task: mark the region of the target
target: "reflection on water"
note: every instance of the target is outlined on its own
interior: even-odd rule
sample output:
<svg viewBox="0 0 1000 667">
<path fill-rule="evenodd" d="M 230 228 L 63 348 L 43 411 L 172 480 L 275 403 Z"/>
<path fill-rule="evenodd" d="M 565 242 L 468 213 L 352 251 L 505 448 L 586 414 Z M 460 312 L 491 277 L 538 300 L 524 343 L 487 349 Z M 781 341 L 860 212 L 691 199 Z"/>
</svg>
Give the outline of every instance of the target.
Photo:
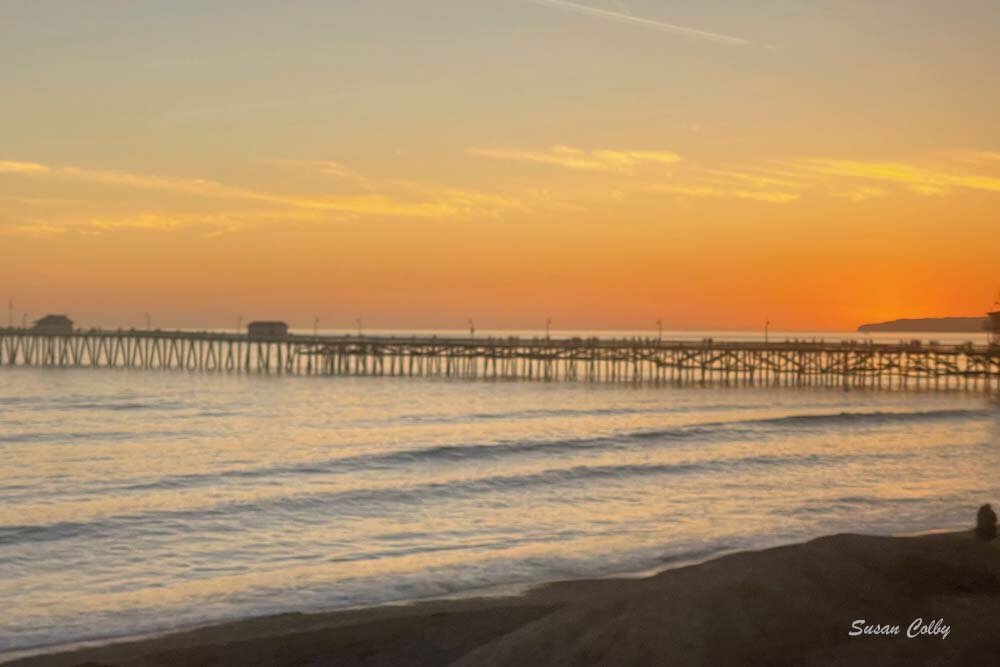
<svg viewBox="0 0 1000 667">
<path fill-rule="evenodd" d="M 88 638 L 156 631 L 194 623 L 283 610 L 329 608 L 468 592 L 486 587 L 650 569 L 658 564 L 844 530 L 898 532 L 964 525 L 993 491 L 1000 427 L 995 406 L 977 396 L 827 390 L 631 387 L 602 385 L 465 382 L 407 379 L 218 376 L 168 372 L 2 369 L 0 388 L 0 600 L 0 652 Z"/>
</svg>

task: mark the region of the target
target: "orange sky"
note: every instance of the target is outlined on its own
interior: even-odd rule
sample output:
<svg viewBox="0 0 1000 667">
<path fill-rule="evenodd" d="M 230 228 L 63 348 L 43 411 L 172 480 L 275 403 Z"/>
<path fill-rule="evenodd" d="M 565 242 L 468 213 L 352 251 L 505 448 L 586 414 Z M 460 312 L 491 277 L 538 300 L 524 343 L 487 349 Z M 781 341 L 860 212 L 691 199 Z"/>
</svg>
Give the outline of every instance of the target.
<svg viewBox="0 0 1000 667">
<path fill-rule="evenodd" d="M 0 73 L 6 100 L 0 111 L 0 283 L 15 304 L 15 318 L 66 311 L 82 325 L 139 326 L 150 311 L 157 327 L 232 326 L 238 316 L 280 318 L 300 327 L 350 328 L 358 316 L 371 328 L 462 328 L 471 316 L 481 329 L 542 327 L 648 329 L 660 318 L 668 329 L 742 329 L 837 330 L 895 317 L 982 314 L 1000 286 L 1000 131 L 996 127 L 999 12 L 981 5 L 918 8 L 902 2 L 842 3 L 836 10 L 775 1 L 765 13 L 699 3 L 581 3 L 544 0 L 459 6 L 444 0 L 421 4 L 383 1 L 348 7 L 221 2 L 208 14 L 195 3 L 96 3 L 74 8 L 41 2 L 10 10 L 11 38 L 0 43 Z"/>
</svg>

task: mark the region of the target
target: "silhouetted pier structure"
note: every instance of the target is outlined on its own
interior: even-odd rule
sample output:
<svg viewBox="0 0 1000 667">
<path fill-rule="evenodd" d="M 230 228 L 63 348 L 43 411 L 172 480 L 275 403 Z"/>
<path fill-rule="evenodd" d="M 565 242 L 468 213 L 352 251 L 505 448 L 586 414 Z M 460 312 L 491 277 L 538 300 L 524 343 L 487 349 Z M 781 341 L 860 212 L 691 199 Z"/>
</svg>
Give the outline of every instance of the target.
<svg viewBox="0 0 1000 667">
<path fill-rule="evenodd" d="M 75 367 L 165 369 L 220 372 L 463 378 L 646 383 L 710 383 L 767 385 L 953 389 L 1000 392 L 1000 346 L 836 341 L 741 342 L 737 341 L 673 341 L 642 338 L 620 339 L 575 338 L 569 339 L 498 337 L 314 336 L 290 335 L 269 340 L 232 333 L 133 330 L 123 331 L 91 330 L 56 335 L 29 329 L 0 329 L 0 366 Z"/>
</svg>

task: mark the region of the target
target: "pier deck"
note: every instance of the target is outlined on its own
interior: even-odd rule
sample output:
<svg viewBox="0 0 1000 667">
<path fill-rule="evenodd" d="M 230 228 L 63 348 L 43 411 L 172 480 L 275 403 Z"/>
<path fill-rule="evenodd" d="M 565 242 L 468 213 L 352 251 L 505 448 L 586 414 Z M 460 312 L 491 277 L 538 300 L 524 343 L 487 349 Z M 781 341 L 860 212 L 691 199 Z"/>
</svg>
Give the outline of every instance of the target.
<svg viewBox="0 0 1000 667">
<path fill-rule="evenodd" d="M 258 340 L 236 333 L 149 330 L 91 330 L 59 335 L 9 328 L 0 330 L 0 366 L 135 368 L 244 373 L 290 373 L 310 375 L 427 376 L 467 378 L 649 383 L 707 383 L 894 388 L 922 388 L 1000 391 L 1000 346 L 922 344 L 918 342 L 887 343 L 862 341 L 683 341 L 655 339 L 390 336 L 324 336 L 293 335 L 271 340 Z"/>
</svg>

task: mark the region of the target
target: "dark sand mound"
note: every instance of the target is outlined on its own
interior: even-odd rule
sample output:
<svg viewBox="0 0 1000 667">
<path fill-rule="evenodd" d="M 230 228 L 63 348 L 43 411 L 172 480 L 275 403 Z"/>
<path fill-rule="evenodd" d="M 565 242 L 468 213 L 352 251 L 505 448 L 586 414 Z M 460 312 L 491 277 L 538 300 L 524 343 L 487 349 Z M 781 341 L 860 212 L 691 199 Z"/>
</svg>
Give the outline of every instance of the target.
<svg viewBox="0 0 1000 667">
<path fill-rule="evenodd" d="M 287 615 L 224 625 L 159 639 L 24 660 L 21 665 L 77 665 L 88 662 L 125 667 L 135 665 L 298 665 L 453 665 L 468 667 L 551 665 L 915 665 L 1000 665 L 1000 549 L 973 538 L 971 532 L 903 538 L 838 535 L 764 551 L 739 553 L 643 579 L 581 581 L 552 584 L 521 597 L 436 603 L 314 615 Z M 950 628 L 948 636 L 906 637 L 907 627 L 918 617 L 928 622 L 940 619 Z M 901 628 L 898 636 L 848 636 L 855 619 Z"/>
</svg>

